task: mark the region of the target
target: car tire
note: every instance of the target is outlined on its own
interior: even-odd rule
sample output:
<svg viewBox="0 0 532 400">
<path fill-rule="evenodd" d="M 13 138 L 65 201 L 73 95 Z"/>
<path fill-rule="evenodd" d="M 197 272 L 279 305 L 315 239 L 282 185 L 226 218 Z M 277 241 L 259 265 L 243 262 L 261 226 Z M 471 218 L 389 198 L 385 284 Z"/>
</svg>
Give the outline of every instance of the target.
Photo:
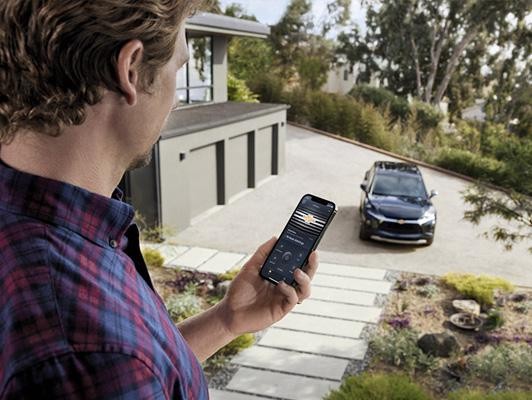
<svg viewBox="0 0 532 400">
<path fill-rule="evenodd" d="M 363 225 L 361 223 L 359 231 L 359 238 L 362 240 L 366 241 L 370 240 L 370 235 L 365 229 Z"/>
</svg>

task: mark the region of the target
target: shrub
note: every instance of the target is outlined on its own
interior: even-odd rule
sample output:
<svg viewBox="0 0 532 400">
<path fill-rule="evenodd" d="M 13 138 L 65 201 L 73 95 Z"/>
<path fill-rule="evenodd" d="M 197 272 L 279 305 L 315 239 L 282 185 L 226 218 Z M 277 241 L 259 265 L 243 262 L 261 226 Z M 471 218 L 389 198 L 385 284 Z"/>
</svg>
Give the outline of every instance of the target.
<svg viewBox="0 0 532 400">
<path fill-rule="evenodd" d="M 484 324 L 485 328 L 489 330 L 493 330 L 503 326 L 505 321 L 501 310 L 500 310 L 493 309 L 488 312 L 487 318 Z"/>
<path fill-rule="evenodd" d="M 496 184 L 504 184 L 507 175 L 506 164 L 494 158 L 486 157 L 464 150 L 445 147 L 440 150 L 435 159 L 434 163 L 439 166 L 471 177 Z"/>
<path fill-rule="evenodd" d="M 364 143 L 390 151 L 394 150 L 394 142 L 388 122 L 375 108 L 366 105 L 362 107 L 359 121 L 356 127 L 355 135 L 358 140 Z"/>
<path fill-rule="evenodd" d="M 147 266 L 153 268 L 159 268 L 163 266 L 165 260 L 164 258 L 158 250 L 149 248 L 145 248 L 142 252 L 145 261 Z"/>
<path fill-rule="evenodd" d="M 178 323 L 202 311 L 202 306 L 201 299 L 195 295 L 195 285 L 189 285 L 184 293 L 173 294 L 169 296 L 166 302 L 166 306 L 172 320 L 176 323 Z"/>
<path fill-rule="evenodd" d="M 272 72 L 268 72 L 257 76 L 247 82 L 250 90 L 258 95 L 261 102 L 272 103 L 282 103 L 283 95 L 283 91 L 285 83 L 278 75 Z"/>
<path fill-rule="evenodd" d="M 488 346 L 484 351 L 473 356 L 469 361 L 469 369 L 472 376 L 498 385 L 502 384 L 509 385 L 514 381 L 525 381 L 530 382 L 531 378 L 530 371 L 532 371 L 532 348 L 526 344 L 516 344 L 504 343 L 494 347 Z"/>
<path fill-rule="evenodd" d="M 231 101 L 243 102 L 252 103 L 258 103 L 258 95 L 254 94 L 248 87 L 245 82 L 246 81 L 236 78 L 233 74 L 228 74 L 228 99 Z"/>
<path fill-rule="evenodd" d="M 349 95 L 366 103 L 371 104 L 381 109 L 388 109 L 393 119 L 398 119 L 405 120 L 408 118 L 410 111 L 410 107 L 407 100 L 397 96 L 390 91 L 383 88 L 379 88 L 368 85 L 356 85 L 349 93 Z"/>
<path fill-rule="evenodd" d="M 496 288 L 504 292 L 510 292 L 514 290 L 513 285 L 505 279 L 487 276 L 476 276 L 471 274 L 449 273 L 442 278 L 443 282 L 456 290 L 463 295 L 474 299 L 483 306 L 491 306 L 494 301 L 494 292 Z"/>
<path fill-rule="evenodd" d="M 444 118 L 443 114 L 439 110 L 433 106 L 429 104 L 422 102 L 416 101 L 411 104 L 411 111 L 415 116 L 422 130 L 425 131 L 436 128 Z"/>
<path fill-rule="evenodd" d="M 233 280 L 236 276 L 240 272 L 241 268 L 234 268 L 230 270 L 225 272 L 218 275 L 218 279 L 221 281 L 229 281 Z"/>
<path fill-rule="evenodd" d="M 448 400 L 532 400 L 532 392 L 523 392 L 509 391 L 490 393 L 489 394 L 484 392 L 478 391 L 460 390 L 462 391 L 453 392 L 448 396 Z"/>
<path fill-rule="evenodd" d="M 370 346 L 377 358 L 391 365 L 402 367 L 409 372 L 413 372 L 417 370 L 424 371 L 428 371 L 434 369 L 438 363 L 435 358 L 425 354 L 417 345 L 418 336 L 416 332 L 410 329 L 401 329 L 399 330 L 392 330 L 378 335 L 370 342 Z"/>
<path fill-rule="evenodd" d="M 366 373 L 359 376 L 352 376 L 345 379 L 339 389 L 331 392 L 324 398 L 327 400 L 430 400 L 430 396 L 419 386 L 413 382 L 409 377 L 398 374 L 370 374 Z"/>
<path fill-rule="evenodd" d="M 429 298 L 431 298 L 438 294 L 440 290 L 439 290 L 438 286 L 437 286 L 433 284 L 428 284 L 430 285 L 423 286 L 416 289 L 416 293 L 421 296 Z"/>
<path fill-rule="evenodd" d="M 255 340 L 254 335 L 250 333 L 247 333 L 239 336 L 222 348 L 215 354 L 219 355 L 228 356 L 236 354 L 242 350 L 250 347 L 254 344 Z"/>
</svg>

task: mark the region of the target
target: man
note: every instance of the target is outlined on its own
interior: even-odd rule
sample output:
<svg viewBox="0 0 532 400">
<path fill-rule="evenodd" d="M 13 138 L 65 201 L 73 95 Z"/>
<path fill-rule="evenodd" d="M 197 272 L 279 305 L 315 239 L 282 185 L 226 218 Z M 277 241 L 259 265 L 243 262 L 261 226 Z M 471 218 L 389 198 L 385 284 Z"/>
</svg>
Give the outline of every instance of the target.
<svg viewBox="0 0 532 400">
<path fill-rule="evenodd" d="M 259 269 L 275 241 L 274 237 L 260 247 L 233 282 L 225 298 L 218 305 L 174 327 L 159 296 L 154 291 L 139 249 L 137 225 L 132 224 L 134 210 L 121 200 L 121 192 L 115 188 L 126 170 L 145 165 L 173 104 L 177 72 L 188 59 L 183 22 L 197 4 L 196 0 L 1 0 L 0 5 L 0 343 L 0 399 L 175 399 L 208 399 L 207 385 L 199 364 L 241 333 L 261 330 L 279 320 L 310 294 L 310 281 L 317 267 L 317 257 L 314 253 L 305 272 L 296 273 L 297 289 L 285 284 L 274 286 L 259 277 Z"/>
</svg>

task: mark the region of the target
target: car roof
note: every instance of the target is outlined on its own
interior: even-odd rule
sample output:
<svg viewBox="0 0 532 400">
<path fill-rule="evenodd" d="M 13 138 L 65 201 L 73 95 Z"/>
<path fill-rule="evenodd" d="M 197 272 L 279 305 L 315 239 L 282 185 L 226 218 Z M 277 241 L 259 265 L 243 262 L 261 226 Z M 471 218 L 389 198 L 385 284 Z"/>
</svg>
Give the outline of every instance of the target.
<svg viewBox="0 0 532 400">
<path fill-rule="evenodd" d="M 421 176 L 421 174 L 418 168 L 415 164 L 404 163 L 400 162 L 382 161 L 376 161 L 374 165 L 377 173 L 384 172 L 384 173 L 388 172 L 395 173 L 393 172 L 413 174 Z"/>
</svg>

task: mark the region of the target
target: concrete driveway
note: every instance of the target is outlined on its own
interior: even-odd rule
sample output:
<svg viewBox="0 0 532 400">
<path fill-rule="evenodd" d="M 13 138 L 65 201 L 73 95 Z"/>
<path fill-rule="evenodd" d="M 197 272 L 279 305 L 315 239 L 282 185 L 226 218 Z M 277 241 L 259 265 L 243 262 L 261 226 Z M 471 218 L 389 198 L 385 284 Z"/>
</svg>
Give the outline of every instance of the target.
<svg viewBox="0 0 532 400">
<path fill-rule="evenodd" d="M 267 181 L 259 187 L 198 221 L 172 239 L 180 244 L 208 247 L 226 251 L 251 252 L 260 244 L 274 235 L 279 235 L 300 198 L 307 192 L 335 201 L 340 210 L 319 247 L 321 260 L 336 263 L 440 275 L 452 271 L 497 275 L 506 278 L 519 285 L 532 286 L 532 256 L 523 244 L 516 246 L 513 251 L 507 252 L 502 246 L 483 237 L 482 233 L 492 225 L 493 221 L 485 221 L 477 227 L 462 219 L 465 208 L 460 192 L 469 186 L 469 182 L 429 169 L 421 168 L 428 190 L 436 189 L 440 194 L 433 200 L 438 212 L 438 222 L 434 244 L 429 247 L 418 247 L 369 242 L 363 242 L 358 239 L 360 184 L 366 171 L 375 160 L 394 160 L 373 151 L 289 125 L 287 135 L 286 173 Z"/>
</svg>

